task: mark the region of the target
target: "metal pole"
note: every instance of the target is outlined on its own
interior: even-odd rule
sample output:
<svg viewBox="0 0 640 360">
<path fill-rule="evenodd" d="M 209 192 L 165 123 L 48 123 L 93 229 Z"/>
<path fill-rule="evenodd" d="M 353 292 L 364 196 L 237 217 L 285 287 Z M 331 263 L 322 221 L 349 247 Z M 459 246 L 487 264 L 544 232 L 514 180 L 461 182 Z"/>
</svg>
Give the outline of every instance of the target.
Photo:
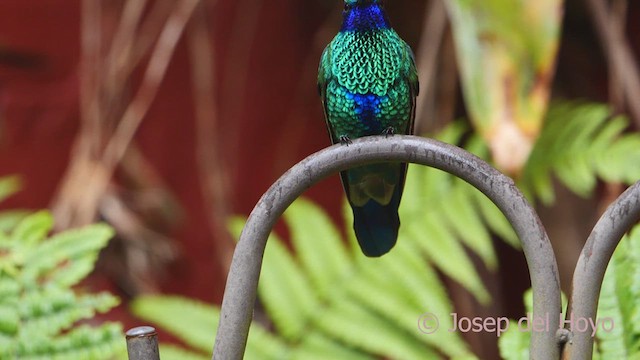
<svg viewBox="0 0 640 360">
<path fill-rule="evenodd" d="M 261 265 L 267 238 L 276 221 L 284 211 L 302 192 L 329 175 L 348 168 L 369 163 L 386 161 L 415 163 L 438 168 L 461 178 L 478 189 L 491 199 L 506 216 L 521 240 L 532 282 L 535 318 L 548 316 L 550 331 L 533 332 L 530 347 L 530 358 L 539 360 L 558 359 L 559 347 L 556 337 L 561 309 L 560 288 L 556 260 L 548 237 L 536 213 L 510 178 L 502 174 L 482 160 L 462 149 L 431 139 L 413 136 L 395 135 L 387 138 L 380 136 L 356 139 L 349 146 L 335 145 L 320 151 L 301 161 L 284 174 L 262 197 L 251 213 L 243 230 L 235 250 L 225 290 L 214 350 L 213 359 L 222 360 L 242 359 L 244 352 L 253 311 Z"/>
<path fill-rule="evenodd" d="M 596 224 L 588 238 L 579 258 L 573 276 L 571 301 L 566 316 L 567 320 L 581 318 L 596 321 L 597 308 L 601 287 L 607 266 L 615 249 L 625 233 L 640 219 L 640 181 L 630 187 L 613 203 L 607 209 Z M 574 360 L 591 359 L 593 348 L 593 339 L 591 330 L 585 332 L 577 331 L 572 332 L 570 341 L 565 346 L 563 357 Z M 569 327 L 570 323 L 566 322 L 564 326 Z"/>
<path fill-rule="evenodd" d="M 126 337 L 128 357 L 129 360 L 159 360 L 159 354 L 157 334 L 155 328 L 148 326 L 141 326 L 130 329 L 126 333 Z"/>
</svg>

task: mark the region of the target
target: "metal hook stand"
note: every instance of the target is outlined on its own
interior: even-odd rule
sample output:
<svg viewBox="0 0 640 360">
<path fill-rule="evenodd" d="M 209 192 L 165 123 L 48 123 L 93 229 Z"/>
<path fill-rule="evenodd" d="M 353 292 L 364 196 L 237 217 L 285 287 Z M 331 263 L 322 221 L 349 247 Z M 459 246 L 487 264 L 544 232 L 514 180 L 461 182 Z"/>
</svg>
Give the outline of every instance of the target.
<svg viewBox="0 0 640 360">
<path fill-rule="evenodd" d="M 434 140 L 413 136 L 396 136 L 390 137 L 369 137 L 354 140 L 349 146 L 335 145 L 315 153 L 297 164 L 284 174 L 261 198 L 249 217 L 236 247 L 227 281 L 213 356 L 213 360 L 241 359 L 244 353 L 255 301 L 260 270 L 267 239 L 275 223 L 287 207 L 308 188 L 319 181 L 341 170 L 369 163 L 386 161 L 415 163 L 437 168 L 457 176 L 471 184 L 491 199 L 509 220 L 521 240 L 532 282 L 535 316 L 550 314 L 550 329 L 558 329 L 561 310 L 560 288 L 556 260 L 548 237 L 536 213 L 510 178 L 502 174 L 482 160 L 460 148 Z M 532 333 L 530 348 L 532 359 L 558 359 L 560 350 L 555 331 Z"/>
<path fill-rule="evenodd" d="M 241 359 L 244 353 L 253 312 L 261 266 L 267 239 L 275 223 L 289 205 L 307 189 L 321 180 L 341 170 L 369 163 L 389 161 L 416 163 L 440 169 L 461 178 L 478 189 L 494 202 L 510 222 L 520 239 L 527 262 L 533 290 L 533 317 L 545 316 L 549 321 L 549 331 L 532 332 L 530 347 L 530 359 L 559 359 L 562 351 L 563 359 L 581 360 L 591 358 L 593 345 L 591 333 L 572 332 L 568 329 L 559 329 L 561 306 L 560 288 L 556 259 L 547 235 L 536 213 L 510 178 L 502 174 L 482 160 L 460 148 L 434 140 L 419 137 L 396 135 L 390 138 L 372 137 L 356 139 L 349 146 L 335 145 L 315 153 L 294 166 L 269 188 L 255 207 L 246 223 L 236 247 L 227 281 L 213 354 L 213 360 Z M 576 266 L 573 279 L 573 288 L 567 316 L 595 320 L 599 295 L 607 265 L 622 236 L 640 219 L 640 180 L 624 192 L 604 213 L 589 236 Z M 129 359 L 157 359 L 157 346 L 152 342 L 140 345 L 156 349 L 150 352 L 145 351 Z M 131 347 L 138 346 L 136 337 L 128 337 Z"/>
</svg>

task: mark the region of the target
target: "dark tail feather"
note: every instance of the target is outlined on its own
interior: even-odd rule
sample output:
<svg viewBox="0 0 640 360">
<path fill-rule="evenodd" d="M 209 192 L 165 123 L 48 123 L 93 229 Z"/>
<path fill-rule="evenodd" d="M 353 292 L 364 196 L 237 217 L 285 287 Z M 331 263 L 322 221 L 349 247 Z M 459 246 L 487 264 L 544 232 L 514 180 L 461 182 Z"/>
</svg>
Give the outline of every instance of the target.
<svg viewBox="0 0 640 360">
<path fill-rule="evenodd" d="M 358 242 L 364 254 L 369 257 L 378 257 L 383 255 L 390 251 L 396 243 L 400 224 L 398 213 L 398 209 L 402 190 L 402 186 L 396 186 L 393 196 L 389 204 L 383 206 L 371 199 L 363 207 L 352 206 L 354 217 L 354 228 Z"/>
</svg>

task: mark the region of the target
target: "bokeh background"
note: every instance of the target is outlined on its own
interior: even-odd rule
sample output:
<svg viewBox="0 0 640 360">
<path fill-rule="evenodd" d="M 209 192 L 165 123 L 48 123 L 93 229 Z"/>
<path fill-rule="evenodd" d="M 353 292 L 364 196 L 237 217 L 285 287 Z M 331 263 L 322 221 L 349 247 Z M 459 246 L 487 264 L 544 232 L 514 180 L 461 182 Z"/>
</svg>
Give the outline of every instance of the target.
<svg viewBox="0 0 640 360">
<path fill-rule="evenodd" d="M 288 168 L 308 155 L 329 145 L 316 86 L 317 63 L 322 50 L 340 27 L 342 1 L 319 0 L 113 1 L 41 0 L 1 0 L 0 5 L 0 175 L 19 174 L 24 190 L 4 203 L 1 208 L 52 208 L 58 230 L 101 220 L 113 224 L 118 234 L 105 251 L 86 286 L 109 289 L 126 300 L 145 293 L 174 293 L 220 304 L 234 240 L 226 229 L 226 219 L 233 214 L 248 214 L 263 192 Z M 451 27 L 439 0 L 387 1 L 388 14 L 396 30 L 414 48 L 422 77 L 423 116 L 418 120 L 419 132 L 435 131 L 458 117 L 468 116 L 461 92 Z M 631 112 L 611 74 L 607 47 L 589 2 L 569 0 L 564 4 L 563 26 L 551 97 L 601 101 L 621 112 Z M 564 286 L 569 278 L 579 250 L 598 213 L 599 206 L 611 189 L 600 188 L 599 197 L 583 200 L 560 188 L 558 205 L 540 208 L 542 219 L 554 239 Z M 501 268 L 509 270 L 486 277 L 504 290 L 496 300 L 507 316 L 515 317 L 522 311 L 521 294 L 529 285 L 523 254 L 500 242 L 496 243 Z M 625 35 L 624 41 L 636 55 L 640 49 L 640 22 L 640 2 L 610 1 Z M 341 221 L 342 191 L 337 175 L 310 189 L 306 195 L 326 209 L 336 222 Z M 128 313 L 126 303 L 108 315 L 132 326 L 139 322 Z M 472 337 L 474 349 L 492 359 L 494 347 Z M 448 281 L 452 297 L 468 301 L 459 285 Z M 281 225 L 276 228 L 286 238 L 288 229 Z"/>
</svg>

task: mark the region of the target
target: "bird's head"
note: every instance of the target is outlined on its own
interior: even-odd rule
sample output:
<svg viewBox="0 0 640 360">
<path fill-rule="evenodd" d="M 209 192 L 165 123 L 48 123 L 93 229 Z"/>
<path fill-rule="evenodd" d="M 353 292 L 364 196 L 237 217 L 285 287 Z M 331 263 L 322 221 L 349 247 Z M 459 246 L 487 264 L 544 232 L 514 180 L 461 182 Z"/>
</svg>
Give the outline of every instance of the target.
<svg viewBox="0 0 640 360">
<path fill-rule="evenodd" d="M 345 8 L 343 12 L 343 25 L 340 31 L 369 31 L 389 28 L 390 26 L 383 7 L 383 0 L 344 0 L 345 4 Z"/>
<path fill-rule="evenodd" d="M 350 8 L 375 4 L 381 4 L 383 0 L 344 0 L 345 6 L 346 8 Z"/>
</svg>

